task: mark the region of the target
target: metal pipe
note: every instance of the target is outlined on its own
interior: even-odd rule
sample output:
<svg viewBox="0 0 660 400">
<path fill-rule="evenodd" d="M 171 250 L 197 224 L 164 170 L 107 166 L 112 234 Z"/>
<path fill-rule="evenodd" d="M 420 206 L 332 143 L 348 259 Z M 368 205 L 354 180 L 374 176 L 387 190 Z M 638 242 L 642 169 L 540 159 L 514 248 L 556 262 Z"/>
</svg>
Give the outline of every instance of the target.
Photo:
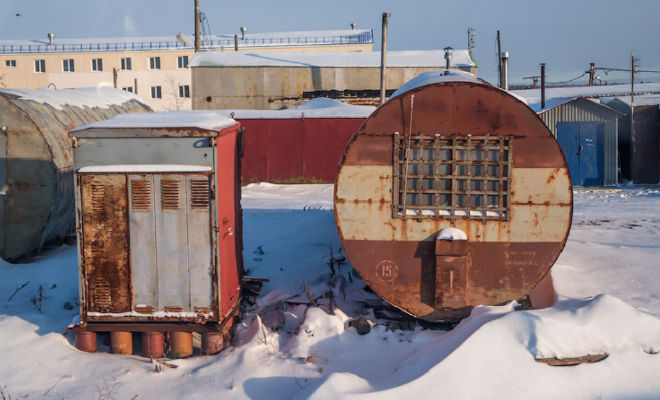
<svg viewBox="0 0 660 400">
<path fill-rule="evenodd" d="M 163 332 L 150 331 L 142 333 L 142 352 L 144 357 L 153 358 L 158 358 L 163 357 L 165 352 L 164 341 L 164 336 Z"/>
<path fill-rule="evenodd" d="M 191 356 L 193 352 L 192 337 L 192 333 L 188 332 L 179 332 L 175 331 L 170 333 L 171 355 L 176 358 L 183 358 Z"/>
<path fill-rule="evenodd" d="M 382 25 L 381 48 L 381 60 L 380 83 L 380 104 L 383 104 L 385 100 L 386 88 L 385 89 L 386 71 L 386 56 L 387 34 L 387 30 L 388 18 L 390 17 L 390 13 L 383 12 L 382 15 Z"/>
<path fill-rule="evenodd" d="M 194 15 L 195 21 L 194 25 L 195 33 L 195 52 L 199 52 L 200 48 L 200 13 L 199 0 L 194 0 L 195 10 Z"/>
<path fill-rule="evenodd" d="M 234 50 L 237 51 L 238 51 L 238 36 L 236 33 L 234 36 Z"/>
<path fill-rule="evenodd" d="M 111 349 L 112 353 L 117 354 L 132 354 L 132 333 L 124 331 L 113 331 L 110 333 L 111 339 Z"/>
<path fill-rule="evenodd" d="M 594 84 L 595 67 L 595 63 L 591 62 L 593 63 L 588 64 L 590 65 L 589 72 L 589 86 L 593 86 Z"/>
<path fill-rule="evenodd" d="M 545 91 L 546 87 L 545 76 L 545 63 L 541 63 L 541 109 L 545 109 Z"/>
<path fill-rule="evenodd" d="M 507 90 L 509 89 L 508 76 L 508 70 L 509 54 L 508 52 L 505 52 L 501 53 L 501 62 L 502 68 L 500 80 L 502 86 L 501 87 L 502 89 Z"/>
<path fill-rule="evenodd" d="M 500 54 L 501 56 L 501 47 L 500 32 L 498 29 L 497 34 L 497 44 L 498 64 L 498 74 L 499 80 L 498 85 L 501 89 L 502 85 L 501 77 L 502 71 L 502 64 Z"/>
<path fill-rule="evenodd" d="M 203 332 L 201 335 L 201 341 L 202 353 L 208 355 L 217 354 L 223 349 L 224 345 L 224 340 L 222 332 Z"/>
</svg>

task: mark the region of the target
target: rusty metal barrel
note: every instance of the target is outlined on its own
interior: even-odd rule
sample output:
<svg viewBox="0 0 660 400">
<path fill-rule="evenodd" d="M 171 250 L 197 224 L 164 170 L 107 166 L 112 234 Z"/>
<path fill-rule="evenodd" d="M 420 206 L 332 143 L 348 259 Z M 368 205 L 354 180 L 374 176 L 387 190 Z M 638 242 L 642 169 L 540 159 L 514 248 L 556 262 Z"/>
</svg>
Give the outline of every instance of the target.
<svg viewBox="0 0 660 400">
<path fill-rule="evenodd" d="M 346 254 L 353 266 L 374 292 L 394 306 L 416 317 L 431 321 L 455 320 L 467 316 L 474 306 L 498 304 L 519 299 L 530 293 L 548 273 L 565 245 L 572 219 L 572 189 L 568 168 L 559 146 L 549 130 L 528 106 L 507 92 L 461 71 L 430 71 L 409 81 L 371 115 L 352 137 L 341 159 L 335 189 L 335 215 L 338 232 Z"/>
<path fill-rule="evenodd" d="M 61 238 L 73 232 L 74 214 L 72 142 L 67 133 L 75 127 L 108 118 L 121 113 L 151 111 L 135 94 L 111 88 L 98 88 L 68 89 L 54 90 L 0 89 L 0 257 L 6 260 L 14 260 L 42 247 L 44 243 Z"/>
</svg>

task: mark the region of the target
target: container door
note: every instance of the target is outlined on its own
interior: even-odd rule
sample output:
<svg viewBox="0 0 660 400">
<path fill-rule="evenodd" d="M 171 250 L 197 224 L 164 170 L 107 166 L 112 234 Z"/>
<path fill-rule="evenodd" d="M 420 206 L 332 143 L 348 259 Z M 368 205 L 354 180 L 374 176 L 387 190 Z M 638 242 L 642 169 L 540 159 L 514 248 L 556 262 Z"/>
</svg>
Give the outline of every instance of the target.
<svg viewBox="0 0 660 400">
<path fill-rule="evenodd" d="M 435 258 L 436 262 L 435 275 L 435 308 L 460 308 L 466 306 L 468 258 L 468 250 L 469 242 L 466 240 L 452 240 L 436 239 L 435 248 Z"/>
<path fill-rule="evenodd" d="M 156 258 L 155 214 L 154 189 L 154 175 L 147 174 L 143 175 L 129 175 L 129 214 L 130 236 L 130 247 L 133 288 L 134 294 L 134 310 L 143 313 L 150 313 L 158 309 L 158 278 Z"/>
<path fill-rule="evenodd" d="M 571 181 L 574 186 L 580 186 L 580 122 L 557 122 L 557 141 L 565 157 L 571 176 Z"/>
<path fill-rule="evenodd" d="M 158 302 L 160 310 L 174 312 L 191 311 L 189 301 L 188 259 L 187 254 L 188 241 L 186 217 L 186 200 L 185 179 L 183 175 L 154 175 L 156 189 L 156 210 L 155 214 L 156 226 L 156 262 L 158 266 Z"/>
<path fill-rule="evenodd" d="M 125 175 L 115 174 L 105 175 L 80 175 L 82 210 L 83 240 L 83 269 L 86 282 L 86 291 L 87 313 L 112 313 L 127 312 L 131 310 L 131 297 L 130 274 L 128 254 L 128 226 L 126 180 Z"/>
<path fill-rule="evenodd" d="M 581 122 L 580 125 L 580 183 L 581 186 L 599 186 L 603 185 L 603 143 L 602 139 L 603 135 L 603 123 L 599 122 Z"/>
<path fill-rule="evenodd" d="M 7 198 L 7 171 L 6 167 L 7 149 L 7 133 L 6 129 L 0 129 L 0 224 L 5 224 L 5 217 Z M 0 229 L 0 248 L 4 248 L 5 244 L 5 238 L 4 236 L 6 229 Z"/>
<path fill-rule="evenodd" d="M 210 185 L 209 175 L 186 175 L 187 199 L 187 226 L 188 258 L 190 305 L 193 311 L 200 313 L 210 313 L 212 302 L 212 280 L 213 274 L 211 240 Z"/>
</svg>

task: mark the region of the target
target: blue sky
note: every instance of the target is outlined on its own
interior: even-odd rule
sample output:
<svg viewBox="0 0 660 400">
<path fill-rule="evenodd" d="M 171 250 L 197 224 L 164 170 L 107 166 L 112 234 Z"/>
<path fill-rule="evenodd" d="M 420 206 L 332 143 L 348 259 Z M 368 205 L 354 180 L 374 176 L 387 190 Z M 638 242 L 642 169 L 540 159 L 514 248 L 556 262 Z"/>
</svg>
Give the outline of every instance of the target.
<svg viewBox="0 0 660 400">
<path fill-rule="evenodd" d="M 476 28 L 476 45 L 474 55 L 479 65 L 479 76 L 496 83 L 496 30 L 501 30 L 503 49 L 510 52 L 511 83 L 519 83 L 524 76 L 538 75 L 540 62 L 547 63 L 548 82 L 568 80 L 586 71 L 589 62 L 595 62 L 597 66 L 627 68 L 630 64 L 630 51 L 634 50 L 642 69 L 660 70 L 660 2 L 656 0 L 564 0 L 558 1 L 522 0 L 416 1 L 336 0 L 332 1 L 298 0 L 248 0 L 236 1 L 200 0 L 202 11 L 206 14 L 212 33 L 238 33 L 239 26 L 248 26 L 248 33 L 296 30 L 346 29 L 354 21 L 359 28 L 373 29 L 376 40 L 374 48 L 379 49 L 381 12 L 387 11 L 392 14 L 389 26 L 388 50 L 421 49 L 466 48 L 467 27 Z M 174 35 L 180 31 L 193 32 L 193 0 L 0 0 L 0 39 L 45 39 L 47 32 L 54 32 L 58 38 L 129 36 Z M 630 79 L 627 73 L 610 73 L 601 77 L 609 81 Z M 659 74 L 643 74 L 641 80 L 658 80 Z"/>
</svg>

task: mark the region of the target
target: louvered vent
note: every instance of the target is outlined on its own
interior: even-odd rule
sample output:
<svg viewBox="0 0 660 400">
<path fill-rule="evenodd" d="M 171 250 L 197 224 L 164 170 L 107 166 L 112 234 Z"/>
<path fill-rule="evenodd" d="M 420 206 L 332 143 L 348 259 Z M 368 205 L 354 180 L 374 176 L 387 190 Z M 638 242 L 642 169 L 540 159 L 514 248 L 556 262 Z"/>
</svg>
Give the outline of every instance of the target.
<svg viewBox="0 0 660 400">
<path fill-rule="evenodd" d="M 94 217 L 99 219 L 103 219 L 105 215 L 105 185 L 101 184 L 91 184 L 91 196 L 92 210 Z"/>
<path fill-rule="evenodd" d="M 151 181 L 143 179 L 138 180 L 131 180 L 131 206 L 133 212 L 148 212 L 151 210 L 151 206 L 152 190 Z"/>
<path fill-rule="evenodd" d="M 194 209 L 208 209 L 210 196 L 209 195 L 209 183 L 208 179 L 192 179 L 191 182 L 191 207 Z"/>
<path fill-rule="evenodd" d="M 161 208 L 164 210 L 177 210 L 180 208 L 179 199 L 180 196 L 179 181 L 174 179 L 163 179 L 161 182 Z"/>
<path fill-rule="evenodd" d="M 91 282 L 90 292 L 91 292 L 97 309 L 100 311 L 104 311 L 110 307 L 112 302 L 111 299 L 110 288 L 108 282 L 98 276 L 96 279 Z"/>
</svg>

